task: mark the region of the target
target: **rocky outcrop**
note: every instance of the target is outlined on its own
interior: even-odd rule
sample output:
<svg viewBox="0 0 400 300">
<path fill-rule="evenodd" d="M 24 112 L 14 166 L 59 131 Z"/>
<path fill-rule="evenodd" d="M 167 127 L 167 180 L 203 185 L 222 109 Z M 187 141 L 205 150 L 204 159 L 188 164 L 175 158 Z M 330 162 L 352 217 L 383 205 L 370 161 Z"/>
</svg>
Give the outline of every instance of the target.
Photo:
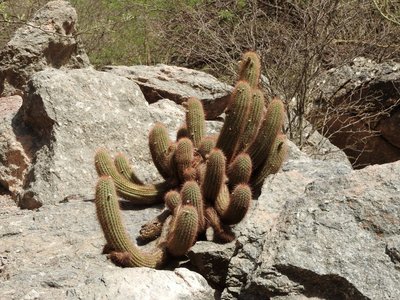
<svg viewBox="0 0 400 300">
<path fill-rule="evenodd" d="M 392 162 L 400 159 L 400 139 L 398 133 L 400 129 L 400 63 L 388 62 L 379 64 L 363 58 L 357 58 L 351 64 L 327 71 L 319 80 L 320 97 L 314 101 L 316 112 L 311 119 L 312 124 L 320 129 L 334 144 L 345 151 L 353 165 L 357 168 L 372 164 Z"/>
<path fill-rule="evenodd" d="M 101 230 L 96 219 L 94 204 L 91 199 L 77 198 L 54 205 L 44 206 L 37 210 L 20 210 L 15 207 L 0 211 L 0 299 L 135 299 L 198 299 L 203 300 L 214 299 L 214 291 L 202 276 L 185 268 L 178 268 L 170 271 L 141 268 L 122 269 L 112 264 L 101 252 L 104 242 Z M 159 212 L 159 208 L 149 208 L 144 210 L 123 210 L 126 225 L 132 236 L 136 236 L 142 224 L 156 216 Z"/>
<path fill-rule="evenodd" d="M 110 72 L 127 78 L 133 81 L 139 85 L 146 99 L 150 103 L 154 103 L 160 99 L 167 98 L 179 104 L 185 101 L 190 97 L 196 97 L 202 101 L 206 114 L 206 118 L 210 120 L 214 119 L 222 113 L 226 107 L 232 87 L 222 83 L 212 76 L 206 73 L 186 68 L 160 64 L 155 66 L 110 66 L 104 67 L 104 71 Z"/>
<path fill-rule="evenodd" d="M 57 0 L 49 2 L 42 8 L 23 26 L 16 31 L 13 37 L 0 53 L 0 95 L 7 95 L 22 94 L 28 80 L 31 75 L 48 67 L 61 68 L 78 68 L 90 66 L 89 60 L 79 41 L 76 36 L 77 14 L 75 10 L 68 1 Z"/>
<path fill-rule="evenodd" d="M 134 164 L 143 180 L 147 181 L 159 179 L 158 174 L 152 163 L 147 145 L 149 130 L 158 119 L 175 130 L 178 126 L 177 114 L 184 115 L 183 110 L 165 111 L 163 115 L 155 112 L 152 116 L 151 111 L 138 86 L 127 79 L 113 74 L 86 69 L 64 71 L 52 69 L 36 73 L 29 83 L 24 102 L 14 123 L 23 128 L 28 128 L 32 133 L 34 144 L 32 163 L 25 180 L 24 193 L 20 198 L 19 205 L 24 208 L 32 208 L 40 206 L 44 203 L 55 203 L 72 194 L 85 195 L 93 195 L 93 185 L 97 177 L 93 163 L 94 154 L 98 148 L 104 147 L 113 152 L 135 153 Z"/>
<path fill-rule="evenodd" d="M 112 153 L 123 152 L 133 159 L 133 164 L 139 175 L 144 181 L 153 182 L 161 179 L 150 157 L 148 146 L 148 134 L 152 126 L 157 122 L 163 122 L 170 130 L 171 138 L 175 138 L 176 131 L 182 122 L 185 113 L 184 108 L 167 99 L 161 100 L 149 106 L 137 84 L 127 79 L 110 73 L 96 71 L 92 69 L 66 70 L 49 69 L 34 74 L 28 86 L 21 109 L 13 119 L 5 119 L 3 123 L 8 130 L 1 133 L 0 145 L 3 149 L 0 158 L 6 162 L 0 169 L 0 185 L 9 190 L 22 208 L 35 208 L 45 204 L 54 204 L 74 195 L 92 196 L 97 175 L 94 168 L 93 156 L 98 148 L 105 147 Z M 219 130 L 220 122 L 208 121 L 208 131 L 212 134 Z M 17 164 L 8 158 L 13 153 L 20 154 L 22 160 Z M 28 133 L 30 139 L 22 138 L 22 133 Z M 15 178 L 19 180 L 13 184 L 7 184 Z M 18 174 L 9 179 L 17 170 Z M 19 189 L 14 189 L 15 184 Z"/>
<path fill-rule="evenodd" d="M 400 292 L 397 286 L 400 279 L 399 267 L 400 233 L 400 162 L 378 166 L 368 167 L 362 170 L 354 171 L 346 165 L 330 161 L 313 160 L 292 148 L 289 160 L 285 165 L 282 172 L 268 178 L 265 183 L 259 200 L 253 202 L 253 209 L 245 221 L 235 229 L 240 233 L 236 243 L 211 247 L 207 242 L 197 243 L 190 254 L 199 271 L 216 287 L 222 278 L 226 284 L 221 299 L 302 299 L 301 297 L 317 299 L 396 299 L 400 297 Z M 203 272 L 210 269 L 214 271 Z"/>
</svg>

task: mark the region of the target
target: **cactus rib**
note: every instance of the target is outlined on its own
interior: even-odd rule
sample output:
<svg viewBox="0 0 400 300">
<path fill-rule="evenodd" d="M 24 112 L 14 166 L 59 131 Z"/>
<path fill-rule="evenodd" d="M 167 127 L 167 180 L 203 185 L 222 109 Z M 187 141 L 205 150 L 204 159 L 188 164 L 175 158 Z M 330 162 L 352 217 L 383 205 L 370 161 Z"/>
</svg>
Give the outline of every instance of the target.
<svg viewBox="0 0 400 300">
<path fill-rule="evenodd" d="M 119 152 L 114 159 L 114 163 L 116 167 L 118 172 L 124 177 L 134 183 L 141 185 L 143 185 L 143 183 L 138 177 L 133 170 L 128 161 L 128 160 L 124 154 L 120 153 Z"/>
<path fill-rule="evenodd" d="M 119 173 L 114 165 L 112 160 L 106 150 L 100 148 L 97 152 L 95 156 L 95 166 L 100 177 L 106 175 L 112 177 L 115 183 L 116 188 L 119 194 L 125 198 L 133 203 L 138 204 L 153 204 L 162 202 L 164 193 L 170 188 L 170 185 L 166 182 L 161 183 L 156 185 L 140 185 L 130 182 Z"/>
<path fill-rule="evenodd" d="M 205 134 L 205 119 L 203 107 L 201 101 L 196 98 L 190 97 L 186 104 L 187 108 L 186 115 L 186 119 L 187 129 L 189 136 L 192 141 L 195 148 L 199 147 L 200 143 L 203 138 Z"/>
<path fill-rule="evenodd" d="M 123 225 L 119 209 L 119 206 L 113 180 L 109 177 L 104 177 L 100 178 L 96 187 L 96 196 L 95 201 L 97 216 L 105 237 L 109 246 L 113 251 L 111 256 L 112 258 L 125 266 L 134 267 L 140 267 L 138 266 L 157 268 L 161 266 L 165 259 L 165 249 L 157 248 L 152 252 L 147 252 L 143 251 L 133 244 L 128 235 Z"/>
<path fill-rule="evenodd" d="M 284 112 L 284 107 L 283 102 L 277 98 L 272 100 L 268 106 L 266 114 L 263 122 L 260 128 L 256 138 L 246 151 L 250 155 L 253 165 L 253 169 L 257 170 L 260 165 L 266 160 L 268 156 L 275 139 L 283 124 Z"/>
<path fill-rule="evenodd" d="M 205 200 L 211 203 L 214 203 L 225 181 L 225 177 L 226 161 L 225 157 L 222 151 L 216 148 L 211 151 L 206 163 L 206 167 L 203 181 L 202 185 L 202 189 Z"/>
<path fill-rule="evenodd" d="M 271 150 L 271 152 L 267 159 L 263 165 L 253 178 L 251 179 L 251 183 L 255 190 L 260 189 L 262 185 L 264 180 L 268 175 L 273 174 L 279 171 L 287 154 L 287 149 L 286 136 L 282 134 L 279 134 L 276 139 Z"/>
<path fill-rule="evenodd" d="M 231 101 L 226 111 L 226 116 L 224 124 L 222 128 L 216 144 L 216 147 L 222 150 L 225 155 L 228 163 L 230 162 L 233 155 L 237 149 L 241 134 L 242 133 L 247 122 L 248 115 L 250 104 L 248 100 L 251 95 L 251 91 L 250 87 L 248 83 L 244 81 L 237 82 L 237 84 L 232 95 Z"/>
<path fill-rule="evenodd" d="M 178 208 L 171 228 L 168 234 L 168 238 L 166 244 L 167 249 L 170 254 L 174 256 L 180 256 L 185 255 L 190 248 L 195 242 L 197 236 L 198 228 L 198 215 L 197 211 L 195 207 L 189 204 L 190 205 L 182 205 Z"/>
<path fill-rule="evenodd" d="M 164 125 L 160 123 L 156 123 L 150 132 L 149 137 L 149 147 L 153 162 L 159 172 L 163 177 L 163 178 L 167 179 L 171 176 L 169 162 L 167 158 L 168 154 L 169 147 L 172 142 L 170 141 L 167 130 Z"/>
</svg>

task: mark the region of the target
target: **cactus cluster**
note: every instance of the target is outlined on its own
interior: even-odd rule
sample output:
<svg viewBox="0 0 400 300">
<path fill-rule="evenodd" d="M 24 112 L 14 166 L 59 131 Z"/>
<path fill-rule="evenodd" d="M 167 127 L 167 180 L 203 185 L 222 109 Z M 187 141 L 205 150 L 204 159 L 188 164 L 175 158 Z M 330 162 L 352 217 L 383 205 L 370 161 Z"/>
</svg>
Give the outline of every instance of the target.
<svg viewBox="0 0 400 300">
<path fill-rule="evenodd" d="M 212 227 L 215 241 L 228 242 L 235 238 L 230 226 L 239 223 L 245 216 L 252 201 L 252 191 L 259 190 L 265 177 L 278 171 L 286 155 L 285 135 L 281 132 L 284 116 L 284 106 L 281 100 L 276 98 L 267 103 L 258 85 L 260 78 L 260 60 L 255 52 L 248 52 L 243 55 L 239 68 L 239 78 L 227 107 L 225 121 L 218 136 L 206 136 L 205 117 L 201 102 L 195 98 L 191 98 L 185 103 L 186 111 L 186 123 L 178 130 L 175 142 L 171 140 L 164 125 L 157 123 L 150 132 L 149 137 L 150 152 L 156 168 L 165 180 L 157 184 L 143 184 L 137 176 L 123 155 L 117 155 L 114 160 L 104 149 L 97 151 L 95 158 L 96 169 L 100 177 L 96 190 L 96 205 L 97 215 L 107 242 L 104 250 L 117 265 L 132 267 L 136 266 L 161 267 L 168 257 L 185 255 L 198 238 L 205 235 L 207 228 Z M 119 210 L 117 194 L 137 204 L 152 204 L 164 202 L 166 208 L 163 215 L 143 226 L 139 236 L 147 242 L 159 238 L 153 251 L 145 252 L 131 242 L 122 223 Z"/>
</svg>

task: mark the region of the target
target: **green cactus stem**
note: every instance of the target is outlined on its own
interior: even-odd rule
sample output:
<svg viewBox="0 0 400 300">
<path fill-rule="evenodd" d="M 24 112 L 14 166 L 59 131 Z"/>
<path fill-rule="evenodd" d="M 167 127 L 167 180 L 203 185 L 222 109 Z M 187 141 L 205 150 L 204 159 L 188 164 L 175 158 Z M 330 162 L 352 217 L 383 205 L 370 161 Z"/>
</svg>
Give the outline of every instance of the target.
<svg viewBox="0 0 400 300">
<path fill-rule="evenodd" d="M 198 146 L 198 151 L 201 156 L 202 156 L 204 160 L 206 157 L 216 145 L 216 138 L 214 137 L 205 137 L 201 142 L 199 148 Z"/>
<path fill-rule="evenodd" d="M 228 208 L 230 202 L 230 198 L 229 189 L 227 185 L 228 184 L 223 184 L 221 189 L 215 201 L 214 206 L 215 209 L 219 215 L 223 215 L 224 213 Z"/>
<path fill-rule="evenodd" d="M 136 184 L 143 185 L 143 183 L 134 172 L 128 161 L 127 157 L 123 154 L 119 152 L 114 159 L 114 163 L 119 173 L 124 177 L 132 182 Z"/>
<path fill-rule="evenodd" d="M 150 132 L 149 137 L 149 147 L 153 162 L 160 174 L 167 180 L 171 175 L 170 167 L 169 162 L 167 158 L 169 152 L 169 148 L 172 142 L 170 141 L 167 130 L 164 125 L 160 123 L 156 123 Z"/>
<path fill-rule="evenodd" d="M 239 223 L 243 219 L 247 212 L 249 208 L 251 201 L 252 197 L 252 193 L 250 187 L 246 184 L 238 184 L 234 189 L 230 196 L 229 204 L 226 210 L 222 212 L 221 216 L 221 220 L 226 224 L 230 225 Z"/>
<path fill-rule="evenodd" d="M 167 192 L 164 198 L 164 201 L 167 208 L 172 212 L 182 203 L 180 193 L 174 190 L 170 190 L 172 191 Z"/>
<path fill-rule="evenodd" d="M 284 107 L 283 102 L 277 98 L 272 100 L 267 109 L 264 120 L 262 123 L 257 136 L 246 152 L 250 155 L 253 165 L 253 170 L 257 170 L 264 162 L 267 158 L 269 154 L 275 139 L 283 124 L 284 114 Z"/>
<path fill-rule="evenodd" d="M 166 182 L 154 185 L 139 185 L 131 182 L 121 175 L 117 170 L 114 164 L 112 159 L 109 155 L 106 150 L 102 149 L 97 151 L 95 158 L 95 165 L 99 176 L 110 176 L 114 181 L 116 188 L 118 192 L 121 196 L 135 204 L 144 205 L 154 204 L 162 202 L 164 193 L 170 189 L 170 184 Z"/>
<path fill-rule="evenodd" d="M 264 180 L 268 175 L 277 173 L 281 167 L 286 157 L 287 153 L 287 149 L 286 136 L 283 134 L 278 134 L 278 135 L 274 143 L 270 154 L 262 167 L 251 180 L 252 185 L 255 190 L 261 189 Z"/>
<path fill-rule="evenodd" d="M 258 86 L 259 81 L 261 72 L 261 64 L 260 60 L 258 56 L 255 52 L 251 51 L 245 53 L 242 57 L 242 59 L 239 68 L 239 80 L 244 80 L 248 82 L 252 88 L 257 88 Z"/>
<path fill-rule="evenodd" d="M 186 169 L 187 169 L 192 166 L 191 165 L 192 161 L 194 157 L 194 152 L 193 145 L 192 141 L 188 138 L 181 138 L 177 143 L 177 148 L 176 148 L 174 157 L 177 170 L 179 177 L 183 183 L 185 180 L 185 175 L 188 176 L 185 173 Z"/>
<path fill-rule="evenodd" d="M 205 134 L 205 117 L 203 107 L 201 102 L 197 98 L 191 97 L 186 103 L 186 123 L 187 129 L 189 136 L 192 141 L 195 148 L 198 148 Z"/>
<path fill-rule="evenodd" d="M 176 141 L 180 141 L 178 140 L 185 137 L 188 138 L 189 138 L 189 134 L 188 129 L 185 123 L 184 125 L 180 126 L 177 131 L 176 137 Z"/>
<path fill-rule="evenodd" d="M 187 205 L 181 205 L 177 210 L 167 239 L 166 246 L 169 253 L 174 256 L 180 256 L 185 255 L 195 242 L 197 236 L 199 219 L 197 209 L 193 206 L 189 204 Z"/>
<path fill-rule="evenodd" d="M 231 231 L 229 227 L 221 223 L 220 218 L 214 208 L 210 207 L 208 207 L 205 212 L 205 217 L 208 225 L 212 227 L 214 231 L 214 240 L 220 241 L 225 243 L 233 241 L 235 237 L 234 233 Z"/>
<path fill-rule="evenodd" d="M 204 177 L 202 180 L 202 190 L 205 200 L 210 203 L 214 203 L 226 179 L 225 170 L 226 172 L 226 160 L 223 152 L 216 148 L 211 151 L 206 163 L 206 167 Z"/>
<path fill-rule="evenodd" d="M 203 195 L 202 195 L 200 187 L 196 181 L 186 181 L 182 187 L 181 190 L 181 198 L 182 204 L 190 204 L 194 206 L 197 210 L 199 222 L 199 224 L 198 228 L 199 232 L 203 231 L 205 229 L 204 216 L 204 208 Z"/>
<path fill-rule="evenodd" d="M 107 242 L 107 248 L 114 250 L 110 254 L 110 258 L 116 263 L 125 267 L 145 267 L 158 268 L 164 263 L 166 256 L 165 249 L 157 248 L 152 252 L 147 252 L 143 251 L 138 247 L 132 243 L 123 225 L 120 213 L 119 206 L 113 180 L 109 177 L 101 177 L 96 187 L 96 196 L 95 201 L 97 216 Z"/>
<path fill-rule="evenodd" d="M 229 186 L 232 188 L 236 186 L 237 184 L 242 183 L 248 183 L 252 174 L 252 162 L 250 156 L 246 153 L 240 153 L 240 154 L 236 156 L 232 163 L 230 164 L 228 168 L 227 173 L 229 180 Z"/>
<path fill-rule="evenodd" d="M 239 145 L 238 144 L 242 133 L 247 123 L 250 104 L 251 91 L 250 87 L 248 83 L 244 81 L 239 81 L 236 86 L 232 95 L 231 101 L 228 106 L 226 112 L 226 116 L 225 121 L 216 144 L 216 147 L 222 150 L 225 155 L 228 163 L 230 162 L 232 157 Z"/>
<path fill-rule="evenodd" d="M 251 105 L 249 111 L 248 120 L 245 128 L 241 136 L 240 143 L 236 153 L 241 152 L 249 146 L 256 137 L 263 118 L 265 107 L 265 103 L 263 93 L 258 89 L 252 90 L 252 96 Z"/>
</svg>

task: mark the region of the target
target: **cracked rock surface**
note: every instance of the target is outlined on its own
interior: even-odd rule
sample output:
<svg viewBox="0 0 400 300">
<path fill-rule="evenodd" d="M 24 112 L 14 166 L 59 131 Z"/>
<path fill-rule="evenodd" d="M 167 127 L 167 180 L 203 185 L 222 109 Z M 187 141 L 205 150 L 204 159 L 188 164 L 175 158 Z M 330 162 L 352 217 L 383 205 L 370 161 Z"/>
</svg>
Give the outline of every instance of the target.
<svg viewBox="0 0 400 300">
<path fill-rule="evenodd" d="M 209 246 L 210 252 L 204 252 L 208 242 L 199 243 L 192 249 L 191 256 L 196 258 L 198 268 L 201 272 L 204 268 L 205 262 L 214 263 L 214 267 L 225 280 L 225 287 L 222 292 L 222 299 L 399 299 L 400 265 L 399 261 L 400 237 L 400 162 L 370 167 L 355 171 L 344 163 L 314 160 L 309 158 L 292 147 L 291 155 L 282 172 L 268 178 L 264 184 L 261 196 L 254 202 L 252 211 L 236 229 L 238 236 L 236 243 L 220 245 L 215 249 Z M 209 272 L 202 273 L 211 283 L 216 275 Z M 233 253 L 230 257 L 225 254 Z"/>
</svg>

